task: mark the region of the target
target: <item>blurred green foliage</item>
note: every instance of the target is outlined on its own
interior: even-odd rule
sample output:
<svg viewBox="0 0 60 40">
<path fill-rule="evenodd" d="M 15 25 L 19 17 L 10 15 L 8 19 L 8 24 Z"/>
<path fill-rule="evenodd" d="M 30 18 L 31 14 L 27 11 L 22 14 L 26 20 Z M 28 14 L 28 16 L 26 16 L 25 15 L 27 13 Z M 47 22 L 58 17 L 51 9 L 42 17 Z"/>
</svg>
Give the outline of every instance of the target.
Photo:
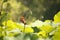
<svg viewBox="0 0 60 40">
<path fill-rule="evenodd" d="M 23 16 L 24 14 L 24 18 L 25 17 L 27 22 L 30 23 L 31 20 L 31 22 L 37 19 L 43 20 L 43 21 L 47 19 L 52 19 L 52 21 L 55 14 L 56 12 L 57 14 L 57 10 L 58 12 L 60 8 L 59 3 L 60 5 L 60 0 L 0 0 L 0 13 L 1 11 L 1 10 L 6 12 L 10 15 L 10 19 L 11 19 L 17 22 L 20 22 L 20 16 Z M 38 16 L 37 17 L 37 15 L 38 15 Z M 49 18 L 49 16 L 50 16 L 50 17 Z"/>
<path fill-rule="evenodd" d="M 2 23 L 3 21 L 7 21 L 9 19 L 13 20 L 13 21 L 15 21 L 15 22 L 20 22 L 20 18 L 21 16 L 24 16 L 27 22 L 27 24 L 34 22 L 34 21 L 39 19 L 39 20 L 43 20 L 43 21 L 48 19 L 55 20 L 53 18 L 55 14 L 60 10 L 60 0 L 0 0 L 0 25 L 2 27 Z M 37 35 L 34 34 L 34 35 L 33 34 L 27 34 L 25 36 L 27 36 L 29 38 L 25 40 L 31 39 L 31 40 L 37 40 L 37 37 L 39 37 Z M 53 40 L 57 40 L 57 39 L 60 40 L 60 36 L 59 36 L 60 31 L 59 31 L 60 29 L 58 29 L 58 31 L 54 34 L 54 36 L 53 36 Z M 51 30 L 48 28 L 48 30 L 46 30 L 47 26 L 45 28 L 43 27 L 43 28 L 39 28 L 39 29 L 33 27 L 33 28 L 35 32 L 39 32 L 40 30 L 39 29 L 43 30 L 44 29 L 45 31 L 47 31 L 48 34 L 48 30 Z M 24 35 L 23 34 L 16 37 L 18 39 L 18 38 L 22 40 L 21 38 L 23 38 Z M 45 32 L 40 32 L 40 33 L 38 33 L 40 35 L 42 34 L 43 37 L 46 34 Z M 44 35 L 43 33 L 45 33 Z M 1 38 L 0 40 L 2 40 Z M 51 29 L 53 30 L 52 28 Z M 58 38 L 57 38 L 58 35 Z M 12 37 L 13 40 L 13 37 Z M 58 18 L 58 19 L 60 19 Z M 40 34 L 40 33 L 42 33 Z M 20 38 L 20 37 L 22 37 Z M 7 40 L 9 40 L 7 39 Z M 9 24 L 10 25 L 10 24 Z M 15 27 L 15 26 L 14 26 Z M 20 26 L 19 26 L 20 27 Z M 49 31 L 50 32 L 50 31 Z M 56 39 L 55 38 L 56 38 Z M 5 39 L 6 40 L 6 39 Z M 15 39 L 14 40 L 15 40 Z"/>
</svg>

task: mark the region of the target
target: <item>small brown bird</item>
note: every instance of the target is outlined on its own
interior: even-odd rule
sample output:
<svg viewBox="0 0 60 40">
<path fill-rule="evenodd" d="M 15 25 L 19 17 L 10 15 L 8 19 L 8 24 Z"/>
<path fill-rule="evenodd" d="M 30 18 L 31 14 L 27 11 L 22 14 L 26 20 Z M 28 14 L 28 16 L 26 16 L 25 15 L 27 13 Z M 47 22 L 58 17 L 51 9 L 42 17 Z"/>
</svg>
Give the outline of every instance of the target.
<svg viewBox="0 0 60 40">
<path fill-rule="evenodd" d="M 20 20 L 21 22 L 25 24 L 26 24 L 26 21 L 23 15 L 22 17 L 21 15 Z"/>
</svg>

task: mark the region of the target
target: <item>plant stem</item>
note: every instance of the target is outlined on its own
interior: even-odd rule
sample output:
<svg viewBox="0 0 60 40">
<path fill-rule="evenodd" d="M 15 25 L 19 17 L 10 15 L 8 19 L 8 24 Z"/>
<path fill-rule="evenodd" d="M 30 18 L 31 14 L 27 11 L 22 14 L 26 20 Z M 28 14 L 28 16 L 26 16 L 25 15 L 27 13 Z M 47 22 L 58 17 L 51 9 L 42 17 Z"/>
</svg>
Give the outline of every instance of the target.
<svg viewBox="0 0 60 40">
<path fill-rule="evenodd" d="M 25 23 L 24 26 L 23 33 L 25 33 Z"/>
</svg>

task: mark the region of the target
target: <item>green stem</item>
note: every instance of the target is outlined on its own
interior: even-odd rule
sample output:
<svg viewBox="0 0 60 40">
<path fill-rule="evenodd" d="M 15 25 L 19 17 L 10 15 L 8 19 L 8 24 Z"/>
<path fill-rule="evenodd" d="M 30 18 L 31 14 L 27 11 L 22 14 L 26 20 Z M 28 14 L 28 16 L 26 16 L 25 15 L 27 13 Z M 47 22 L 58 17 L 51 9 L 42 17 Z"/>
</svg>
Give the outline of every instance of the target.
<svg viewBox="0 0 60 40">
<path fill-rule="evenodd" d="M 25 33 L 25 23 L 24 26 L 23 33 Z"/>
</svg>

